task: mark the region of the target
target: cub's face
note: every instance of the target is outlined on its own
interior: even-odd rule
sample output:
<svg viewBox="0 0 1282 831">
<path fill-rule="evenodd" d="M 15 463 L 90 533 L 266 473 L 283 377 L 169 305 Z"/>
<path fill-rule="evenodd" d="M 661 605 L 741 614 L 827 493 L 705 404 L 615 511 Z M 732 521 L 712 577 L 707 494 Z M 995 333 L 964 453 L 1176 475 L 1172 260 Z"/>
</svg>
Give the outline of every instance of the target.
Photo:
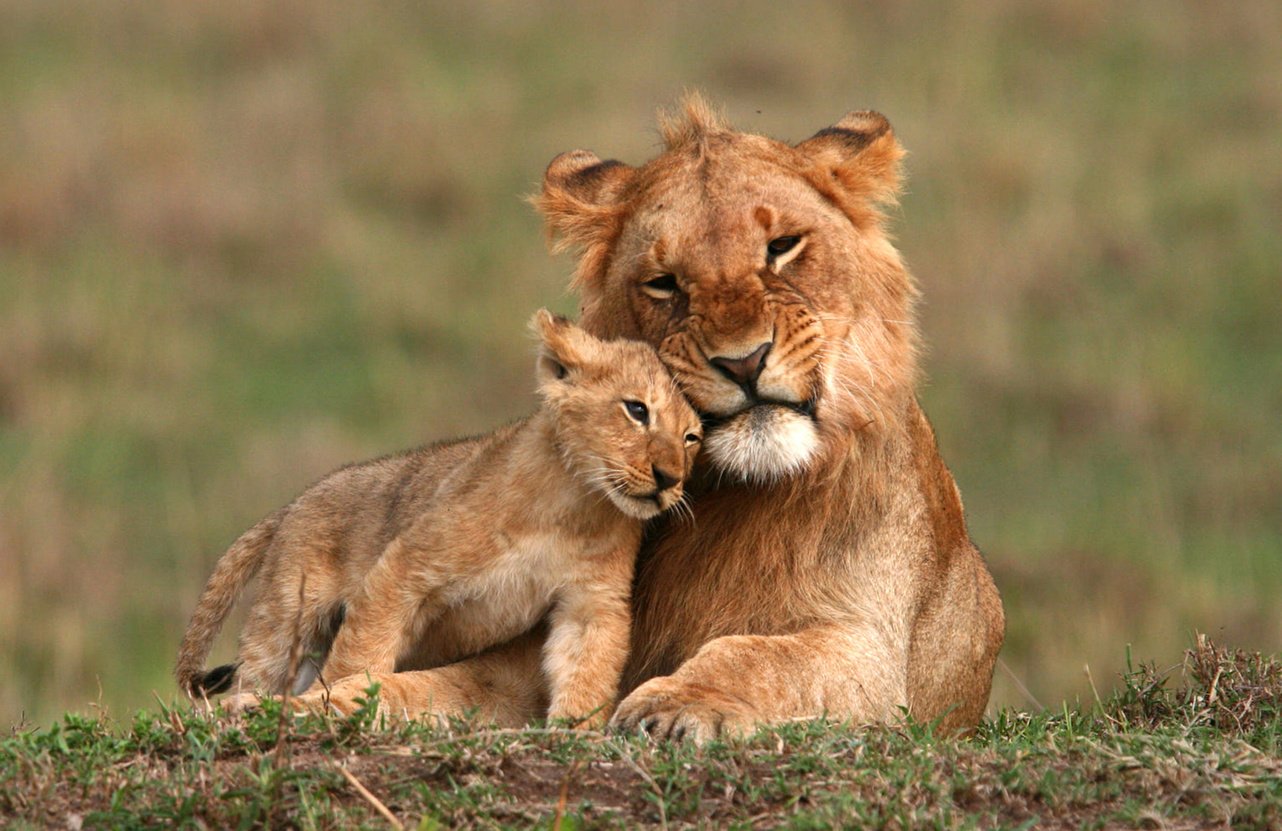
<svg viewBox="0 0 1282 831">
<path fill-rule="evenodd" d="M 640 168 L 600 160 L 583 150 L 561 156 L 550 166 L 540 204 L 554 230 L 582 247 L 583 326 L 605 336 L 638 338 L 653 344 L 709 427 L 705 450 L 713 464 L 748 481 L 766 482 L 793 476 L 848 441 L 851 434 L 887 416 L 881 409 L 913 381 L 912 283 L 882 229 L 875 202 L 888 200 L 897 186 L 898 146 L 884 117 L 858 112 L 796 146 L 727 130 L 705 113 L 691 112 L 684 123 L 667 126 L 668 151 Z"/>
<path fill-rule="evenodd" d="M 687 479 L 703 437 L 702 424 L 651 346 L 635 341 L 602 341 L 566 321 L 543 311 L 535 316 L 534 326 L 542 341 L 539 363 L 540 394 L 553 415 L 558 444 L 570 470 L 604 494 L 626 515 L 647 520 L 681 503 Z"/>
</svg>

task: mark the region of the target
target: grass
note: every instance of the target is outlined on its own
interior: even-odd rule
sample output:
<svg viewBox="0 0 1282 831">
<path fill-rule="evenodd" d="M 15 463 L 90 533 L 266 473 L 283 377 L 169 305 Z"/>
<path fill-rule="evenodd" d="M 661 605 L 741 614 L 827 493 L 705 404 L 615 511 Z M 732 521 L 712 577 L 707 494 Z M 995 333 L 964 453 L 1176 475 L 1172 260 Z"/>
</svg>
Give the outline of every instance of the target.
<svg viewBox="0 0 1282 831">
<path fill-rule="evenodd" d="M 1282 175 L 1276 129 L 1282 106 L 1282 6 L 1270 0 L 1231 4 L 982 1 L 900 4 L 746 3 L 398 4 L 161 0 L 141 6 L 83 0 L 10 0 L 0 5 L 0 666 L 0 723 L 48 723 L 91 701 L 125 714 L 172 693 L 169 669 L 185 619 L 214 560 L 238 533 L 332 467 L 420 442 L 490 428 L 532 407 L 527 317 L 542 304 L 572 312 L 567 262 L 546 256 L 537 219 L 521 201 L 554 153 L 582 145 L 636 163 L 654 152 L 653 109 L 699 86 L 742 127 L 800 140 L 856 107 L 885 111 L 908 150 L 908 192 L 895 222 L 900 247 L 923 285 L 927 383 L 921 392 L 1009 611 L 1010 632 L 994 706 L 1031 706 L 1015 679 L 1046 705 L 1093 699 L 1084 664 L 1104 690 L 1122 669 L 1121 644 L 1173 664 L 1193 628 L 1253 649 L 1275 649 L 1282 638 L 1282 428 L 1282 328 L 1276 325 L 1282 261 Z"/>
<path fill-rule="evenodd" d="M 1261 656 L 1224 650 L 1200 638 L 1175 678 L 1146 664 L 1126 673 L 1116 694 L 1093 707 L 1032 714 L 1003 709 L 968 740 L 941 739 L 922 723 L 863 730 L 813 720 L 765 730 L 747 740 L 695 747 L 551 727 L 507 731 L 458 721 L 447 725 L 378 720 L 374 689 L 368 706 L 347 718 L 282 720 L 275 706 L 243 718 L 217 717 L 180 707 L 138 714 L 131 726 L 115 730 L 106 720 L 72 715 L 48 728 L 16 732 L 0 744 L 0 817 L 15 827 L 84 823 L 85 827 L 381 827 L 398 823 L 408 828 L 483 827 L 621 828 L 646 827 L 941 828 L 1278 827 L 1282 808 L 1282 666 Z"/>
</svg>

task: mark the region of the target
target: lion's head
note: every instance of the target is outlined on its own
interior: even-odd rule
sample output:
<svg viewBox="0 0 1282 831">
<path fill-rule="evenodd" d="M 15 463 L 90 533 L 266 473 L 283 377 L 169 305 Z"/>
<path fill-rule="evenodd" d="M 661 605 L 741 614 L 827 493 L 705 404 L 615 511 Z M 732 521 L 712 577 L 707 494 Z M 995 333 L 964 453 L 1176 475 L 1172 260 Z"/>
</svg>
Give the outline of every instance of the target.
<svg viewBox="0 0 1282 831">
<path fill-rule="evenodd" d="M 885 117 L 872 112 L 855 112 L 797 145 L 732 130 L 695 95 L 677 116 L 660 118 L 665 151 L 644 165 L 633 167 L 580 150 L 559 155 L 549 166 L 537 204 L 559 246 L 582 250 L 576 281 L 583 297 L 582 325 L 600 336 L 638 338 L 654 344 L 710 427 L 704 451 L 716 466 L 750 481 L 772 482 L 814 466 L 850 444 L 852 436 L 894 426 L 915 378 L 914 285 L 883 229 L 881 206 L 892 203 L 899 190 L 899 162 L 903 153 Z"/>
</svg>

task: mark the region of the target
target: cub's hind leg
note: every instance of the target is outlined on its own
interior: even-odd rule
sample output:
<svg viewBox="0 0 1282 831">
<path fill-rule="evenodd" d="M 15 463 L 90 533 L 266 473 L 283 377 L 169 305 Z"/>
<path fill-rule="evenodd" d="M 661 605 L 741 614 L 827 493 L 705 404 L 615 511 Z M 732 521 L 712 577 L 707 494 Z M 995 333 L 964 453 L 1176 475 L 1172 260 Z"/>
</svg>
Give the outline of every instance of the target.
<svg viewBox="0 0 1282 831">
<path fill-rule="evenodd" d="M 326 711 L 349 714 L 360 707 L 372 682 L 379 685 L 379 712 L 398 717 L 443 719 L 453 717 L 472 717 L 481 722 L 507 727 L 523 726 L 547 714 L 549 700 L 548 688 L 542 668 L 542 646 L 546 636 L 546 626 L 540 625 L 530 632 L 476 655 L 448 665 L 431 669 L 383 673 L 359 673 L 334 681 L 328 692 L 312 690 L 290 701 L 296 710 Z"/>
<path fill-rule="evenodd" d="M 398 660 L 442 613 L 445 604 L 443 594 L 447 586 L 456 585 L 470 577 L 465 562 L 450 562 L 448 558 L 427 556 L 425 552 L 446 550 L 449 546 L 439 542 L 430 529 L 425 532 L 415 529 L 392 541 L 367 572 L 360 589 L 352 593 L 344 623 L 334 639 L 330 653 L 324 665 L 324 679 L 332 682 L 355 674 L 393 672 Z"/>
<path fill-rule="evenodd" d="M 323 557 L 294 556 L 279 559 L 265 576 L 240 638 L 237 678 L 233 686 L 269 694 L 298 693 L 308 688 L 319 674 L 344 615 L 341 573 Z"/>
</svg>

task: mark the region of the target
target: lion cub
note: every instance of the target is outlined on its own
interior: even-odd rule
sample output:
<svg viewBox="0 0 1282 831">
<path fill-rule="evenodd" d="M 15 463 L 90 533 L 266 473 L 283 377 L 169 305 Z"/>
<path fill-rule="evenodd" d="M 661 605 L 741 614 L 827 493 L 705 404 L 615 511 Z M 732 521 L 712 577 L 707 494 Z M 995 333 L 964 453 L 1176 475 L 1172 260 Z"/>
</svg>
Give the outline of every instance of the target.
<svg viewBox="0 0 1282 831">
<path fill-rule="evenodd" d="M 630 637 L 629 595 L 642 522 L 679 503 L 702 434 L 701 425 L 650 346 L 635 341 L 601 341 L 566 320 L 541 309 L 530 324 L 542 341 L 537 366 L 542 407 L 529 418 L 484 436 L 445 443 L 341 468 L 242 535 L 219 561 L 197 605 L 180 650 L 176 673 L 180 686 L 194 696 L 227 691 L 238 673 L 245 684 L 267 692 L 304 691 L 318 678 L 317 657 L 328 653 L 323 676 L 332 680 L 363 671 L 390 672 L 403 660 L 420 666 L 449 663 L 521 634 L 550 612 L 544 664 L 552 695 L 548 716 L 604 719 L 613 701 Z M 240 640 L 238 663 L 201 671 L 214 636 L 242 588 L 261 566 L 263 583 Z"/>
</svg>

